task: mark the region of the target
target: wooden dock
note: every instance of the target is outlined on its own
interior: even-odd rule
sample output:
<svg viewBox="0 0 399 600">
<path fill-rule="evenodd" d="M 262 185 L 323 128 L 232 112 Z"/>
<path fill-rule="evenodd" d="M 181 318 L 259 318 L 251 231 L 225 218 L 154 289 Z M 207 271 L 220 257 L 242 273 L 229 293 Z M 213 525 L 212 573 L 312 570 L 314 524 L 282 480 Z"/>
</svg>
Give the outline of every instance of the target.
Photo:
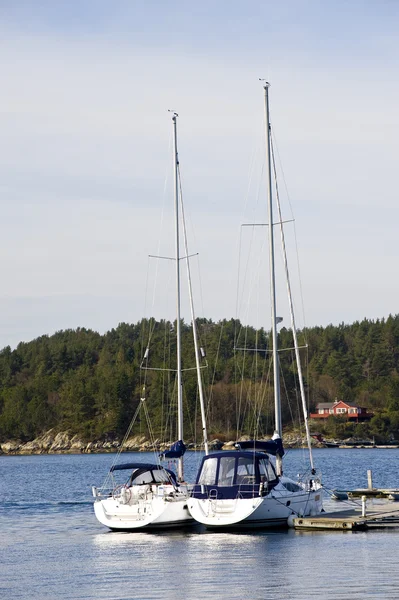
<svg viewBox="0 0 399 600">
<path fill-rule="evenodd" d="M 391 497 L 396 500 L 399 495 L 399 489 L 395 488 L 360 488 L 353 490 L 348 490 L 347 493 L 349 497 L 359 497 L 364 496 L 382 498 L 387 497 Z"/>
<path fill-rule="evenodd" d="M 391 503 L 374 504 L 372 509 L 366 511 L 365 515 L 362 514 L 362 508 L 352 508 L 347 510 L 325 513 L 321 513 L 312 517 L 297 517 L 292 519 L 292 524 L 295 529 L 301 529 L 338 530 L 347 531 L 366 530 L 372 528 L 399 527 L 399 507 L 394 509 Z"/>
</svg>

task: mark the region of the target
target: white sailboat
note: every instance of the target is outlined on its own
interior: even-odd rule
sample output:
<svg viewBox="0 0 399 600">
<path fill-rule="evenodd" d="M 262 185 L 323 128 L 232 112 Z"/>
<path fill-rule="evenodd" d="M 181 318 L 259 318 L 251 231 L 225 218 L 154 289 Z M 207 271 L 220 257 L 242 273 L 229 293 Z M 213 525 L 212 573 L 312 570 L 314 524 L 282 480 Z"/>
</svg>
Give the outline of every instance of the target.
<svg viewBox="0 0 399 600">
<path fill-rule="evenodd" d="M 186 259 L 188 287 L 190 302 L 197 376 L 205 452 L 208 453 L 208 447 L 200 363 L 203 350 L 199 348 L 194 309 L 186 230 L 181 195 L 179 191 L 179 164 L 177 146 L 177 113 L 172 114 L 174 146 L 173 150 L 175 233 L 175 254 L 174 258 L 176 265 L 176 341 L 177 345 L 176 362 L 178 434 L 178 441 L 174 443 L 168 451 L 163 454 L 164 459 L 178 459 L 177 474 L 162 465 L 159 460 L 153 463 L 143 463 L 139 461 L 112 465 L 102 488 L 93 487 L 94 511 L 99 522 L 113 530 L 131 531 L 141 529 L 154 529 L 170 527 L 182 527 L 195 523 L 188 510 L 187 502 L 190 490 L 184 480 L 184 467 L 183 456 L 186 449 L 183 439 L 182 361 L 181 347 L 180 268 L 181 260 Z M 182 218 L 185 256 L 180 256 L 180 237 L 179 228 L 180 218 Z M 114 476 L 121 471 L 126 474 L 125 482 L 118 485 Z M 145 370 L 150 367 L 143 366 L 148 358 L 149 350 L 147 347 L 142 365 Z M 142 397 L 141 404 L 145 406 L 146 398 Z"/>
<path fill-rule="evenodd" d="M 189 511 L 194 519 L 208 528 L 223 529 L 287 526 L 290 517 L 314 515 L 322 511 L 322 489 L 320 480 L 316 475 L 313 463 L 305 397 L 291 292 L 286 259 L 284 235 L 281 218 L 277 224 L 273 220 L 271 151 L 271 138 L 269 112 L 269 84 L 265 82 L 264 92 L 266 139 L 266 153 L 269 229 L 269 247 L 272 323 L 275 419 L 275 433 L 271 441 L 258 441 L 254 440 L 237 444 L 238 451 L 224 451 L 210 454 L 203 458 L 188 504 Z M 274 229 L 276 225 L 280 226 L 282 242 L 294 344 L 310 460 L 310 474 L 296 481 L 283 475 L 283 454 L 279 367 L 277 325 L 279 321 L 276 310 L 275 255 Z M 270 454 L 275 456 L 275 465 L 270 459 Z"/>
</svg>

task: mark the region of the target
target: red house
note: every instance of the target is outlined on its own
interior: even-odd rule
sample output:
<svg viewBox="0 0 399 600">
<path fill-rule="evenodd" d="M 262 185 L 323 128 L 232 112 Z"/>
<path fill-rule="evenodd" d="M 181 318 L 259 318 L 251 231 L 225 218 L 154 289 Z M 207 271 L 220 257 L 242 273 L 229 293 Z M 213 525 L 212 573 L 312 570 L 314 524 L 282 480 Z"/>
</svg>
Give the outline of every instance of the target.
<svg viewBox="0 0 399 600">
<path fill-rule="evenodd" d="M 316 419 L 327 419 L 330 415 L 342 417 L 350 421 L 356 421 L 356 422 L 369 420 L 373 417 L 373 413 L 368 412 L 366 408 L 357 405 L 353 403 L 347 403 L 341 400 L 330 403 L 320 403 L 316 405 L 316 413 L 311 413 L 309 418 Z"/>
</svg>

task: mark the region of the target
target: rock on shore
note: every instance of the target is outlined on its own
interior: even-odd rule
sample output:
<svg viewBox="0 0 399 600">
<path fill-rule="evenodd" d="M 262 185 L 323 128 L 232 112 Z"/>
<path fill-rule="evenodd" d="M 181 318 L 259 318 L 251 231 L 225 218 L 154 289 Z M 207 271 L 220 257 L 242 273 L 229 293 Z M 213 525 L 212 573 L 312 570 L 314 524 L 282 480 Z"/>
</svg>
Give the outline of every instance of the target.
<svg viewBox="0 0 399 600">
<path fill-rule="evenodd" d="M 52 429 L 31 441 L 27 442 L 23 442 L 20 440 L 10 440 L 0 444 L 0 454 L 13 455 L 59 453 L 82 453 L 105 452 L 114 452 L 121 448 L 121 440 L 117 439 L 92 441 L 88 442 L 82 439 L 77 434 L 71 434 L 69 431 L 59 432 Z M 144 436 L 137 435 L 130 438 L 124 443 L 123 451 L 134 451 L 143 452 L 150 451 L 155 447 L 157 451 L 161 452 L 169 448 L 173 440 L 165 443 L 160 440 L 155 440 L 154 445 Z M 235 441 L 230 441 L 224 442 L 217 439 L 209 441 L 209 447 L 211 451 L 223 449 L 228 450 L 234 449 Z M 305 441 L 298 439 L 287 439 L 283 441 L 286 447 L 300 446 Z M 188 449 L 200 449 L 202 445 L 197 445 L 193 443 L 187 443 Z M 248 436 L 243 436 L 240 440 L 249 439 Z"/>
<path fill-rule="evenodd" d="M 0 444 L 0 454 L 5 454 L 12 455 L 16 454 L 21 455 L 56 453 L 83 453 L 106 452 L 114 452 L 120 449 L 121 444 L 121 440 L 117 439 L 92 441 L 88 442 L 73 434 L 67 431 L 61 432 L 57 432 L 52 429 L 31 441 L 27 442 L 23 442 L 20 440 L 10 440 Z M 123 450 L 144 452 L 154 450 L 161 452 L 169 448 L 173 441 L 163 442 L 156 440 L 152 443 L 144 436 L 133 436 L 124 443 Z M 195 444 L 187 444 L 188 448 L 193 448 Z"/>
</svg>

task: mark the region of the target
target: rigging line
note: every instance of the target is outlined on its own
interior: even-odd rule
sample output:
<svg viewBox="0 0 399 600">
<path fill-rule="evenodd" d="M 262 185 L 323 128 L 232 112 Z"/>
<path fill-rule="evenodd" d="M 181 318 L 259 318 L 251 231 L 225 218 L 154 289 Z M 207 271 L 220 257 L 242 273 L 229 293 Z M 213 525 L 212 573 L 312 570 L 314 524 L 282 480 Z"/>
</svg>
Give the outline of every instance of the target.
<svg viewBox="0 0 399 600">
<path fill-rule="evenodd" d="M 259 439 L 261 431 L 260 432 L 260 427 L 262 412 L 262 398 L 261 385 L 258 383 L 255 387 L 255 403 L 254 424 L 254 438 Z"/>
<path fill-rule="evenodd" d="M 238 269 L 236 287 L 235 312 L 234 329 L 233 361 L 234 371 L 234 396 L 235 402 L 236 424 L 236 439 L 238 439 L 238 422 L 239 392 L 239 388 L 237 385 L 240 368 L 239 370 L 237 351 L 238 341 L 243 328 L 241 323 L 238 317 L 239 313 L 240 277 L 241 279 L 241 258 L 242 236 L 242 229 L 240 226 L 238 249 L 237 247 L 238 253 L 237 261 Z"/>
<path fill-rule="evenodd" d="M 294 417 L 290 400 L 288 393 L 288 389 L 287 388 L 282 366 L 281 361 L 279 361 L 280 376 L 283 383 L 284 390 L 287 403 L 289 410 L 292 423 L 294 423 Z"/>
<path fill-rule="evenodd" d="M 255 385 L 255 417 L 257 414 L 256 426 L 254 423 L 255 438 L 256 440 L 256 430 L 259 422 L 258 401 L 258 390 L 256 385 L 258 369 L 258 352 L 255 352 L 254 362 L 255 374 L 255 379 L 254 377 Z M 258 346 L 258 337 L 259 333 L 257 328 L 256 330 L 255 339 L 255 348 L 259 347 Z"/>
<path fill-rule="evenodd" d="M 195 427 L 193 424 L 192 413 L 186 390 L 183 385 L 183 401 L 186 409 L 185 430 L 189 430 L 191 434 L 191 439 L 195 438 Z M 188 417 L 188 428 L 186 425 L 187 419 L 187 415 Z"/>
<path fill-rule="evenodd" d="M 258 347 L 259 331 L 257 328 L 255 331 L 255 353 L 253 361 L 253 366 L 254 372 L 253 377 L 254 399 L 254 412 L 253 416 L 254 422 L 254 434 L 255 440 L 259 432 L 259 425 L 261 413 L 262 405 L 262 392 L 261 377 L 260 381 L 258 376 L 259 364 L 259 354 L 257 350 Z"/>
<path fill-rule="evenodd" d="M 149 348 L 155 331 L 157 322 L 155 318 L 151 317 L 149 320 L 149 333 L 147 347 Z M 155 280 L 154 284 L 153 308 L 154 308 L 156 289 L 157 285 L 158 271 L 158 266 L 157 267 Z M 171 283 L 171 276 L 169 275 L 166 286 L 163 291 L 163 293 L 166 297 L 165 291 L 168 290 Z M 157 262 L 157 266 L 158 264 L 158 260 Z"/>
<path fill-rule="evenodd" d="M 203 319 L 205 314 L 204 309 L 203 293 L 202 280 L 201 271 L 199 257 L 200 256 L 196 255 L 198 273 L 199 285 L 199 289 L 201 308 L 201 312 Z M 200 331 L 199 333 L 200 339 L 200 340 L 202 344 L 202 339 Z"/>
<path fill-rule="evenodd" d="M 244 272 L 244 278 L 242 284 L 242 289 L 241 298 L 239 301 L 239 307 L 245 308 L 245 316 L 248 321 L 250 306 L 250 299 L 255 287 L 256 276 L 259 277 L 261 260 L 264 249 L 265 240 L 262 236 L 261 246 L 258 252 L 258 261 L 251 274 L 249 267 L 253 253 L 255 237 L 255 225 L 252 228 L 252 233 L 250 239 L 250 244 L 247 253 L 247 257 Z M 247 296 L 244 302 L 244 294 L 247 290 Z M 248 286 L 244 285 L 249 278 Z"/>
<path fill-rule="evenodd" d="M 238 273 L 237 277 L 236 294 L 236 308 L 235 313 L 236 321 L 238 320 L 239 306 L 239 297 L 240 293 L 239 288 L 240 283 L 241 265 L 241 258 L 242 236 L 242 228 L 240 227 L 239 239 L 238 250 Z M 235 327 L 235 331 L 236 333 L 236 329 Z"/>
<path fill-rule="evenodd" d="M 238 361 L 239 356 L 236 351 L 234 351 L 235 357 L 235 363 L 237 372 L 241 374 L 240 381 L 240 385 L 236 387 L 236 392 L 235 396 L 236 402 L 236 439 L 240 438 L 239 437 L 240 429 L 241 407 L 242 400 L 243 394 L 244 376 L 245 364 L 245 341 L 244 344 L 244 350 L 242 354 L 242 364 L 240 365 Z M 246 328 L 242 329 L 245 335 Z"/>
<path fill-rule="evenodd" d="M 145 338 L 147 321 L 150 330 L 150 324 L 151 318 L 146 319 L 146 311 L 148 296 L 148 290 L 149 268 L 149 258 L 147 258 L 147 270 L 145 288 L 144 316 L 141 323 L 141 342 L 140 340 L 141 356 L 144 357 L 145 355 L 145 348 L 149 346 L 149 340 L 145 345 Z M 143 370 L 139 368 L 139 376 L 140 384 L 145 386 L 147 379 L 147 375 L 146 371 L 142 372 Z M 148 364 L 148 355 L 147 357 L 147 366 Z"/>
<path fill-rule="evenodd" d="M 304 414 L 304 421 L 307 437 L 307 442 L 311 467 L 314 469 L 314 467 L 310 437 L 308 417 L 307 415 L 306 402 L 300 358 L 298 346 L 293 303 L 292 299 L 290 279 L 288 269 L 288 265 L 285 240 L 284 227 L 282 223 L 282 217 L 276 169 L 273 143 L 271 141 L 271 150 L 276 193 L 277 209 L 278 209 L 280 224 L 280 233 L 284 264 L 290 312 L 292 327 L 292 331 L 294 339 L 295 350 L 297 362 L 298 376 L 301 392 L 302 405 Z"/>
<path fill-rule="evenodd" d="M 297 372 L 296 374 L 294 370 L 293 372 L 294 380 L 295 391 L 296 405 L 297 413 L 298 425 L 301 436 L 302 438 L 303 436 L 303 427 L 300 403 L 300 390 L 298 393 L 297 378 Z M 292 365 L 294 365 L 295 364 L 294 353 L 291 349 L 291 357 Z"/>
<path fill-rule="evenodd" d="M 250 192 L 251 190 L 253 177 L 255 169 L 255 163 L 259 156 L 263 155 L 263 148 L 264 144 L 263 139 L 262 129 L 260 126 L 258 129 L 258 140 L 254 148 L 251 159 L 250 164 L 248 180 L 248 184 L 244 208 L 242 215 L 242 221 L 245 221 L 245 216 L 249 202 Z M 260 201 L 260 195 L 262 187 L 262 181 L 264 170 L 265 165 L 265 161 L 263 159 L 261 162 L 261 169 L 260 176 L 258 179 L 256 196 L 256 205 L 252 212 L 254 212 L 259 205 Z"/>
<path fill-rule="evenodd" d="M 147 258 L 147 265 L 146 274 L 145 285 L 144 300 L 144 304 L 143 311 L 144 319 L 146 319 L 147 315 L 147 304 L 148 298 L 149 276 L 149 262 L 150 260 L 148 256 Z M 142 357 L 144 353 L 144 326 L 143 328 L 142 335 L 141 347 Z"/>
<path fill-rule="evenodd" d="M 293 222 L 293 226 L 295 246 L 296 251 L 297 267 L 299 278 L 299 286 L 301 301 L 301 307 L 302 317 L 304 325 L 304 334 L 305 342 L 307 343 L 307 333 L 306 317 L 303 296 L 303 292 L 301 272 L 298 247 L 296 225 L 293 209 L 289 192 L 279 151 L 276 138 L 273 130 L 271 130 L 272 138 L 272 145 L 274 143 L 276 150 L 283 181 L 290 209 Z"/>
<path fill-rule="evenodd" d="M 238 358 L 238 353 L 236 348 L 236 353 L 237 357 L 235 361 L 236 369 L 236 382 L 238 378 L 238 374 L 240 374 L 240 385 L 236 387 L 236 408 L 237 430 L 237 438 L 240 431 L 240 423 L 244 423 L 247 408 L 243 408 L 244 404 L 243 400 L 244 396 L 248 399 L 252 393 L 252 389 L 254 389 L 255 401 L 254 410 L 256 414 L 256 407 L 258 402 L 257 397 L 259 396 L 258 387 L 254 382 L 257 380 L 257 374 L 258 354 L 255 347 L 255 355 L 246 347 L 246 343 L 249 333 L 249 326 L 247 325 L 241 329 L 245 333 L 244 346 L 241 350 L 242 352 L 242 366 L 239 365 Z M 252 364 L 251 371 L 246 379 L 247 364 L 249 356 L 252 356 Z M 267 361 L 263 360 L 263 365 L 262 372 L 260 376 L 261 380 L 264 379 Z M 255 330 L 255 336 L 259 335 L 257 330 Z M 243 417 L 240 415 L 243 410 Z"/>
<path fill-rule="evenodd" d="M 199 395 L 201 409 L 202 423 L 202 427 L 204 438 L 204 444 L 207 455 L 208 453 L 208 447 L 207 432 L 205 416 L 205 406 L 203 384 L 201 372 L 200 355 L 200 350 L 198 340 L 198 335 L 196 317 L 194 307 L 191 272 L 188 244 L 185 211 L 183 199 L 182 184 L 179 163 L 177 166 L 180 190 L 180 204 L 182 219 L 184 244 L 186 255 L 187 278 L 188 282 L 189 300 L 192 324 L 192 333 L 195 351 L 195 359 L 197 378 L 197 388 Z"/>
<path fill-rule="evenodd" d="M 161 234 L 163 230 L 164 226 L 164 221 L 166 202 L 167 188 L 169 177 L 169 166 L 165 168 L 165 174 L 162 198 L 163 198 L 162 205 L 161 215 L 159 225 L 158 241 L 158 245 L 157 256 L 161 256 Z M 154 280 L 152 298 L 152 312 L 154 315 L 154 310 L 157 287 L 159 268 L 159 260 L 157 260 L 156 263 Z M 152 335 L 154 331 L 155 325 L 155 321 L 151 329 L 151 321 L 150 323 L 148 343 L 147 346 L 149 347 L 152 339 Z M 171 150 L 173 137 L 170 131 L 169 138 L 168 147 L 168 151 L 167 155 L 169 156 Z M 149 272 L 149 265 L 148 270 Z M 147 275 L 148 278 L 148 272 Z"/>
<path fill-rule="evenodd" d="M 248 431 L 253 430 L 255 435 L 255 426 L 257 406 L 257 393 L 256 370 L 257 356 L 256 352 L 252 357 L 250 368 L 249 377 L 249 392 L 247 395 L 247 399 L 245 411 L 248 415 Z"/>
<path fill-rule="evenodd" d="M 160 465 L 160 462 L 158 454 L 156 450 L 155 441 L 156 443 L 154 432 L 152 425 L 151 420 L 146 402 L 143 403 L 144 407 L 144 412 L 146 417 L 148 430 L 150 438 L 150 443 L 152 447 L 154 455 L 155 462 Z"/>
<path fill-rule="evenodd" d="M 253 151 L 250 163 L 247 191 L 241 220 L 245 222 L 245 217 L 246 211 L 249 201 L 250 192 L 254 170 L 255 160 L 256 155 L 260 153 L 261 144 L 259 142 Z M 236 305 L 236 318 L 238 318 L 239 302 L 239 292 L 240 270 L 241 244 L 242 244 L 242 228 L 240 227 L 239 243 L 238 270 L 237 288 Z M 260 184 L 258 182 L 258 192 L 257 196 L 259 197 Z"/>
<path fill-rule="evenodd" d="M 241 421 L 241 413 L 243 402 L 244 391 L 247 391 L 248 395 L 248 390 L 246 389 L 245 378 L 246 350 L 242 354 L 241 377 L 238 399 L 238 406 L 236 405 L 237 434 L 237 440 L 241 431 L 240 423 Z M 248 335 L 248 326 L 244 326 L 244 348 L 246 348 L 246 344 Z"/>
<path fill-rule="evenodd" d="M 237 352 L 238 341 L 243 331 L 245 339 L 246 339 L 247 326 L 244 327 L 238 317 L 242 301 L 240 301 L 240 290 L 241 268 L 242 242 L 242 228 L 240 227 L 238 254 L 238 274 L 236 292 L 236 317 L 234 327 L 234 347 L 233 351 L 234 357 L 235 381 L 238 381 L 238 374 L 241 373 L 241 382 L 240 386 L 235 386 L 236 421 L 236 439 L 238 439 L 240 427 L 241 409 L 243 389 L 242 386 L 245 367 L 245 349 L 242 356 L 243 366 L 240 370 Z M 246 274 L 242 286 L 242 297 L 244 293 Z M 247 265 L 243 273 L 248 273 L 248 260 Z M 246 346 L 245 341 L 244 343 L 244 349 Z M 254 235 L 252 231 L 252 237 Z"/>
<path fill-rule="evenodd" d="M 296 403 L 295 402 L 296 414 L 296 419 L 292 418 L 293 425 L 296 426 L 298 420 L 298 426 L 301 432 L 302 428 L 300 409 L 298 389 L 297 382 L 297 374 L 295 371 L 295 361 L 294 357 L 295 355 L 292 348 L 290 352 L 291 362 L 291 368 L 293 380 L 294 388 L 294 395 Z M 287 396 L 288 398 L 288 391 Z"/>
<path fill-rule="evenodd" d="M 306 381 L 308 382 L 306 391 L 307 393 L 307 406 L 309 413 L 310 411 L 309 409 L 310 405 L 310 391 L 309 378 L 310 374 L 309 365 L 309 348 L 307 344 L 306 349 Z"/>
<path fill-rule="evenodd" d="M 238 362 L 238 358 L 236 350 L 234 351 L 235 384 L 234 386 L 235 394 L 236 428 L 236 436 L 238 439 L 239 427 L 239 409 L 242 395 L 243 375 L 243 370 L 240 366 Z M 238 377 L 240 377 L 240 381 L 238 385 Z"/>
<path fill-rule="evenodd" d="M 271 405 L 275 399 L 271 395 L 271 377 L 272 363 L 269 359 L 269 361 L 265 362 L 264 369 L 265 369 L 267 364 L 268 366 L 267 373 L 265 373 L 265 370 L 263 372 L 264 383 L 263 388 L 263 392 L 262 403 L 265 409 L 267 418 L 265 434 L 269 430 L 269 426 L 271 409 Z"/>
<path fill-rule="evenodd" d="M 222 336 L 224 325 L 222 321 L 221 324 L 219 339 L 217 348 L 216 352 L 214 368 L 211 380 L 210 392 L 209 394 L 208 401 L 206 409 L 206 416 L 208 419 L 210 412 L 210 408 L 213 398 L 213 390 L 215 383 L 217 367 L 219 356 Z"/>
<path fill-rule="evenodd" d="M 263 401 L 263 394 L 262 377 L 264 373 L 265 365 L 266 360 L 264 356 L 262 368 L 260 375 L 260 378 L 258 377 L 259 363 L 260 358 L 259 353 L 259 339 L 261 333 L 259 329 L 256 329 L 256 348 L 257 350 L 255 356 L 255 377 L 253 381 L 258 382 L 255 387 L 255 410 L 256 408 L 255 416 L 257 413 L 256 424 L 256 432 L 260 432 L 259 426 L 261 417 Z M 259 305 L 259 298 L 258 300 L 258 307 Z"/>
<path fill-rule="evenodd" d="M 257 265 L 255 265 L 253 273 L 248 287 L 247 308 L 247 318 L 249 318 L 250 304 L 250 298 L 256 289 L 258 296 L 256 301 L 257 315 L 257 328 L 259 328 L 259 323 L 262 323 L 259 315 L 261 287 L 261 266 L 262 258 L 264 254 L 266 238 L 262 236 L 261 239 L 261 245 L 258 251 L 258 256 Z"/>
<path fill-rule="evenodd" d="M 142 401 L 140 400 L 126 433 L 112 463 L 111 467 L 105 478 L 101 488 L 105 488 L 112 476 L 111 473 L 112 468 L 114 467 L 119 459 L 120 455 L 122 452 L 127 440 L 129 437 L 133 426 L 141 409 Z"/>
<path fill-rule="evenodd" d="M 249 168 L 248 185 L 245 199 L 244 208 L 242 213 L 242 217 L 241 221 L 244 222 L 247 208 L 249 201 L 250 193 L 255 165 L 255 160 L 256 156 L 260 151 L 261 144 L 259 142 L 255 145 L 250 162 Z M 242 231 L 242 229 L 240 226 L 240 230 L 238 246 L 238 273 L 236 293 L 236 319 L 238 319 L 239 309 L 240 304 L 239 299 L 240 294 L 239 289 L 241 262 Z M 260 186 L 258 183 L 258 189 Z"/>
<path fill-rule="evenodd" d="M 166 169 L 166 172 L 164 181 L 163 198 L 161 217 L 159 226 L 158 243 L 157 256 L 161 256 L 161 233 L 163 229 L 164 225 L 164 221 L 166 202 L 166 198 L 167 186 L 169 178 L 169 170 L 170 172 L 169 165 Z M 153 308 L 155 303 L 155 297 L 156 287 L 158 275 L 158 270 L 159 260 L 157 260 L 156 265 L 155 280 L 154 285 L 153 304 Z M 170 155 L 172 144 L 172 132 L 170 132 L 169 137 L 168 152 L 168 156 Z"/>
<path fill-rule="evenodd" d="M 239 289 L 241 262 L 242 234 L 242 227 L 240 227 L 239 243 L 238 248 L 239 255 L 238 258 L 238 277 L 237 281 L 236 302 L 236 318 L 238 319 L 239 312 L 241 303 L 239 298 L 240 294 Z M 250 189 L 252 184 L 253 170 L 254 172 L 255 155 L 259 154 L 261 145 L 260 143 L 256 148 L 252 156 L 250 167 L 249 179 L 248 186 L 242 219 L 243 222 L 245 219 L 246 209 L 249 201 Z M 260 192 L 261 186 L 261 181 L 262 177 L 260 177 L 258 183 L 257 200 L 258 205 L 259 203 Z M 244 273 L 248 273 L 248 263 L 251 253 L 249 249 L 247 264 Z M 250 248 L 252 247 L 252 243 L 254 234 L 254 226 L 252 229 L 252 237 L 250 243 Z M 245 286 L 245 278 L 242 285 L 242 295 L 243 297 Z M 263 170 L 264 166 L 262 163 L 262 168 L 261 175 L 263 175 Z"/>
<path fill-rule="evenodd" d="M 170 400 L 170 378 L 168 378 L 166 387 L 164 381 L 165 378 L 163 378 L 163 382 L 162 393 L 161 397 L 162 401 L 162 405 L 163 417 L 161 433 L 161 439 L 165 442 L 170 441 L 172 436 L 168 431 L 170 415 L 171 413 L 171 408 L 169 400 Z"/>
<path fill-rule="evenodd" d="M 248 425 L 248 432 L 252 432 L 254 429 L 254 417 L 256 413 L 256 379 L 255 381 L 256 374 L 255 372 L 256 354 L 253 354 L 250 366 L 249 377 L 250 384 L 249 385 L 249 393 L 247 396 Z"/>
<path fill-rule="evenodd" d="M 258 141 L 255 145 L 252 154 L 249 167 L 248 184 L 245 201 L 244 205 L 243 216 L 245 215 L 248 206 L 253 177 L 255 169 L 255 162 L 258 156 L 261 152 L 260 148 L 262 148 L 262 137 L 260 133 L 262 128 L 258 128 Z"/>
<path fill-rule="evenodd" d="M 169 383 L 168 376 L 168 372 L 164 370 L 162 373 L 162 384 L 161 407 L 161 434 L 163 430 L 164 421 L 167 417 L 167 413 L 165 414 L 165 391 L 164 393 L 165 387 L 165 379 L 167 384 Z M 169 342 L 167 339 L 168 330 L 167 321 L 165 321 L 164 330 L 163 365 L 170 364 L 170 330 L 169 333 Z M 169 348 L 169 357 L 166 356 Z"/>
<path fill-rule="evenodd" d="M 173 400 L 177 384 L 176 377 L 176 373 L 173 382 L 173 388 L 170 394 L 170 389 L 172 378 L 172 373 L 168 370 L 164 370 L 162 377 L 162 411 L 164 415 L 165 428 L 164 433 L 164 441 L 168 440 L 167 428 L 168 428 L 170 422 L 170 426 L 172 429 L 172 406 L 174 410 Z M 171 342 L 172 334 L 170 326 L 167 321 L 165 321 L 164 330 L 164 343 L 163 362 L 164 366 L 171 364 L 172 344 Z M 169 440 L 172 438 L 169 435 Z"/>
</svg>

